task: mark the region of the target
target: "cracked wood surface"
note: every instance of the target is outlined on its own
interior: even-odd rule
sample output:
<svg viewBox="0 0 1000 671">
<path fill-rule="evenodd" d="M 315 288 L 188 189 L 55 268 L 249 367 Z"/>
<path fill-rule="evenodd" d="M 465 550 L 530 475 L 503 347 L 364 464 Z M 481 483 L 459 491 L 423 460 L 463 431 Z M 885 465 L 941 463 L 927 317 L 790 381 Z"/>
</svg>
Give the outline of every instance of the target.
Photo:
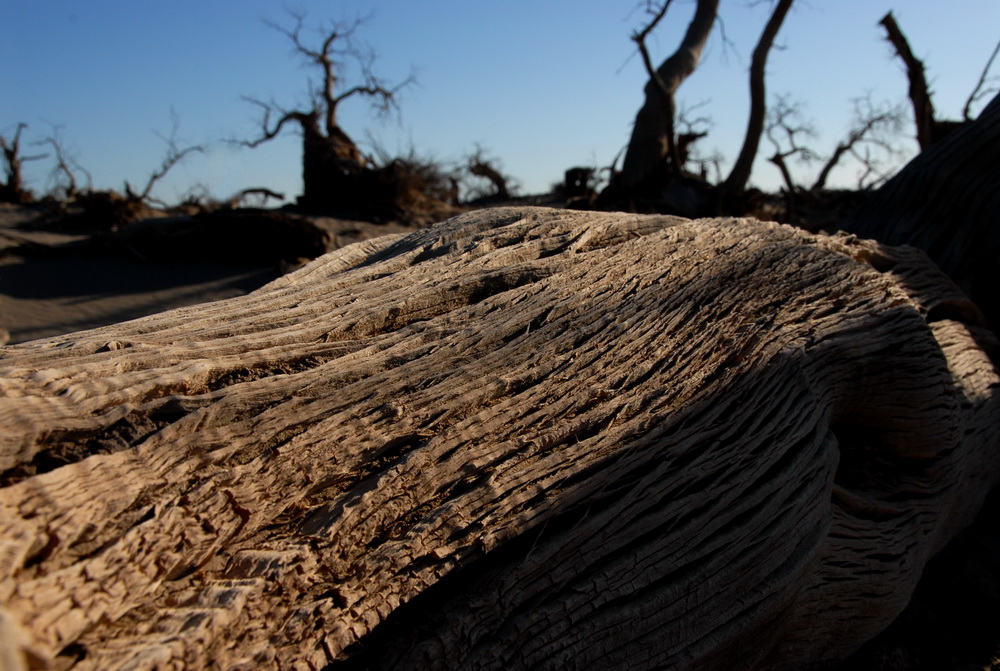
<svg viewBox="0 0 1000 671">
<path fill-rule="evenodd" d="M 108 327 L 0 349 L 0 656 L 58 669 L 249 668 L 795 668 L 844 657 L 891 622 L 904 607 L 926 561 L 972 518 L 997 475 L 997 374 L 986 352 L 994 344 L 977 311 L 919 251 L 845 237 L 813 236 L 789 227 L 740 219 L 701 220 L 522 208 L 477 211 L 409 236 L 388 236 L 335 251 L 247 296 L 172 311 Z"/>
</svg>

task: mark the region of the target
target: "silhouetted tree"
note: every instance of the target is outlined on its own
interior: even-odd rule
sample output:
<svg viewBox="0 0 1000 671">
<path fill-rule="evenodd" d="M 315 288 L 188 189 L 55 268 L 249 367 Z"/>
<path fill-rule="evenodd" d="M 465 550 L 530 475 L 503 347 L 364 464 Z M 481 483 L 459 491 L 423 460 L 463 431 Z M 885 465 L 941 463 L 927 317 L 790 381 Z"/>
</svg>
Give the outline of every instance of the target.
<svg viewBox="0 0 1000 671">
<path fill-rule="evenodd" d="M 3 151 L 5 162 L 6 182 L 0 186 L 0 202 L 23 203 L 31 202 L 34 196 L 24 187 L 22 169 L 23 162 L 43 158 L 47 155 L 22 156 L 20 147 L 21 133 L 28 125 L 22 122 L 17 124 L 15 132 L 10 139 L 0 135 L 0 147 Z"/>
<path fill-rule="evenodd" d="M 633 34 L 632 39 L 636 43 L 650 78 L 645 88 L 645 100 L 637 115 L 619 179 L 625 190 L 634 189 L 649 178 L 668 157 L 668 171 L 676 176 L 682 168 L 675 130 L 676 103 L 675 93 L 683 81 L 694 72 L 715 20 L 719 0 L 698 0 L 695 14 L 678 49 L 657 68 L 653 67 L 645 42 L 646 38 L 664 17 L 672 0 L 667 0 L 658 8 L 647 2 L 647 10 L 654 16 L 645 27 Z"/>
<path fill-rule="evenodd" d="M 774 148 L 774 153 L 768 160 L 778 168 L 790 194 L 803 190 L 818 191 L 825 189 L 831 172 L 845 156 L 852 156 L 862 167 L 857 183 L 857 189 L 869 189 L 888 178 L 883 162 L 886 156 L 895 157 L 901 152 L 892 139 L 900 132 L 904 119 L 904 113 L 900 105 L 874 104 L 868 96 L 853 100 L 854 112 L 850 130 L 827 157 L 803 142 L 803 138 L 816 139 L 817 132 L 810 122 L 801 119 L 802 104 L 790 101 L 787 96 L 777 96 L 768 113 L 765 135 Z M 806 187 L 793 177 L 788 161 L 793 158 L 802 162 L 822 161 L 822 165 L 812 185 Z"/>
<path fill-rule="evenodd" d="M 511 178 L 504 174 L 501 170 L 496 159 L 488 157 L 483 147 L 477 147 L 474 153 L 467 160 L 467 170 L 472 176 L 486 180 L 490 186 L 488 191 L 481 189 L 473 189 L 469 200 L 475 202 L 493 202 L 511 199 L 512 193 Z"/>
<path fill-rule="evenodd" d="M 766 118 L 765 68 L 768 54 L 793 0 L 779 0 L 753 52 L 750 70 L 750 111 L 747 128 L 742 148 L 730 173 L 722 187 L 724 197 L 732 197 L 743 192 L 748 181 L 764 129 Z"/>
<path fill-rule="evenodd" d="M 50 179 L 54 184 L 54 191 L 58 193 L 61 187 L 63 199 L 73 199 L 80 191 L 76 173 L 80 172 L 85 176 L 87 184 L 84 190 L 88 191 L 92 190 L 93 182 L 91 174 L 77 162 L 74 156 L 67 151 L 60 136 L 60 127 L 53 124 L 51 134 L 35 144 L 51 146 L 55 156 L 56 164 L 50 174 Z"/>
<path fill-rule="evenodd" d="M 891 11 L 880 20 L 879 25 L 884 27 L 888 39 L 905 65 L 909 84 L 908 93 L 913 109 L 917 141 L 922 151 L 939 141 L 959 127 L 972 120 L 971 107 L 978 100 L 996 91 L 996 87 L 986 86 L 988 72 L 1000 48 L 1000 41 L 988 60 L 979 80 L 964 106 L 962 120 L 941 119 L 937 118 L 925 73 L 924 63 L 913 54 L 907 39 L 899 27 Z"/>
<path fill-rule="evenodd" d="M 396 85 L 388 85 L 373 72 L 374 56 L 370 50 L 359 45 L 354 35 L 362 23 L 360 19 L 349 24 L 335 23 L 318 46 L 307 45 L 302 36 L 305 15 L 292 13 L 295 23 L 291 30 L 275 24 L 268 24 L 291 40 L 297 53 L 321 72 L 320 86 L 313 88 L 311 106 L 306 109 L 285 109 L 274 103 L 248 97 L 248 101 L 263 109 L 260 137 L 242 142 L 245 146 L 255 147 L 278 136 L 289 123 L 297 125 L 303 136 L 303 193 L 299 204 L 309 210 L 352 209 L 368 189 L 367 181 L 358 179 L 368 166 L 368 162 L 352 139 L 339 124 L 338 113 L 340 105 L 350 98 L 369 97 L 378 111 L 384 113 L 397 108 L 396 93 L 415 80 L 412 75 Z M 354 85 L 345 85 L 341 78 L 347 60 L 360 67 L 362 82 Z"/>
<path fill-rule="evenodd" d="M 137 192 L 133 189 L 129 182 L 125 181 L 125 193 L 128 200 L 145 201 L 150 201 L 152 189 L 157 182 L 168 174 L 171 169 L 192 153 L 203 153 L 206 148 L 202 145 L 192 145 L 182 148 L 178 144 L 179 117 L 172 109 L 171 113 L 172 127 L 169 137 L 158 135 L 167 143 L 167 152 L 159 168 L 152 172 L 142 190 Z"/>
</svg>

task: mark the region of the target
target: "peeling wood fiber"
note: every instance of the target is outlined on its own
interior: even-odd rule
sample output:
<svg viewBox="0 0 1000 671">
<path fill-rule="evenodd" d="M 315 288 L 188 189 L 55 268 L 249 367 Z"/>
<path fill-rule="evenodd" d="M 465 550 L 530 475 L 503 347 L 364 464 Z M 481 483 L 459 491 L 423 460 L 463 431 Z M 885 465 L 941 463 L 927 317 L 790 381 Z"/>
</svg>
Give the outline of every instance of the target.
<svg viewBox="0 0 1000 671">
<path fill-rule="evenodd" d="M 0 654 L 50 669 L 354 669 L 795 668 L 845 657 L 891 622 L 905 604 L 927 560 L 972 518 L 997 476 L 997 375 L 979 313 L 919 251 L 744 219 L 686 220 L 668 217 L 515 208 L 476 211 L 408 236 L 388 236 L 335 251 L 243 298 L 184 308 L 113 326 L 0 349 Z"/>
</svg>

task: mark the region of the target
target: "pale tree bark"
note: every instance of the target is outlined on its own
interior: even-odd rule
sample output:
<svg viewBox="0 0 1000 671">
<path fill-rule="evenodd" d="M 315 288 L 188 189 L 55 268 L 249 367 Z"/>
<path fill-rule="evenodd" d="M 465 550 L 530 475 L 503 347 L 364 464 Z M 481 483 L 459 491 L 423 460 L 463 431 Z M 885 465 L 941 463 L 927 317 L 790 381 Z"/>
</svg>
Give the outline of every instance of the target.
<svg viewBox="0 0 1000 671">
<path fill-rule="evenodd" d="M 796 668 L 846 656 L 901 611 L 928 558 L 971 519 L 996 473 L 997 373 L 977 341 L 988 338 L 969 303 L 919 251 L 746 220 L 699 220 L 522 208 L 482 210 L 406 237 L 391 236 L 338 250 L 248 296 L 0 350 L 0 644 L 43 668 L 472 668 Z"/>
<path fill-rule="evenodd" d="M 793 0 L 779 0 L 769 19 L 752 55 L 749 80 L 750 94 L 750 111 L 743 145 L 731 171 L 721 188 L 724 195 L 730 197 L 744 191 L 748 182 L 764 128 L 767 114 L 766 108 L 765 73 L 767 57 Z"/>
<path fill-rule="evenodd" d="M 676 113 L 675 93 L 685 79 L 692 74 L 696 67 L 717 15 L 718 0 L 698 0 L 694 16 L 678 49 L 653 72 L 651 63 L 644 43 L 645 35 L 663 16 L 670 1 L 665 3 L 649 27 L 635 36 L 647 70 L 651 72 L 650 80 L 645 87 L 645 102 L 636 117 L 620 177 L 622 185 L 627 189 L 634 188 L 645 180 L 670 153 L 672 146 L 677 160 L 674 129 L 674 117 Z M 678 172 L 681 166 L 673 164 L 672 168 Z"/>
</svg>

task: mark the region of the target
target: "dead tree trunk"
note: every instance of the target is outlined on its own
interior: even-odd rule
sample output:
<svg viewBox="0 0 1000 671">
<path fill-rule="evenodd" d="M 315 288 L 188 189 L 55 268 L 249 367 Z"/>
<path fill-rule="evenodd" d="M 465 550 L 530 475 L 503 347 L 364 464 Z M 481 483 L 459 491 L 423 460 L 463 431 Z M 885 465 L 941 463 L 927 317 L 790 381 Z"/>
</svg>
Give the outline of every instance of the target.
<svg viewBox="0 0 1000 671">
<path fill-rule="evenodd" d="M 855 217 L 844 226 L 847 230 L 891 244 L 909 244 L 924 250 L 985 312 L 992 328 L 1000 330 L 1000 299 L 996 291 L 1000 268 L 1000 229 L 996 224 L 1000 203 L 1000 94 L 974 120 L 919 154 L 870 198 Z"/>
<path fill-rule="evenodd" d="M 299 203 L 304 209 L 318 212 L 355 209 L 366 211 L 369 207 L 370 199 L 368 180 L 364 176 L 365 162 L 353 141 L 339 126 L 327 134 L 320 132 L 317 112 L 302 115 L 300 122 L 303 135 L 303 194 Z"/>
<path fill-rule="evenodd" d="M 482 210 L 406 237 L 391 236 L 336 251 L 250 295 L 0 351 L 0 650 L 29 655 L 34 666 L 83 669 L 187 667 L 469 669 L 576 668 L 792 668 L 846 656 L 901 611 L 928 558 L 970 520 L 997 475 L 997 373 L 976 340 L 985 336 L 970 305 L 921 252 L 746 220 L 699 220 L 522 208 Z"/>
<path fill-rule="evenodd" d="M 749 179 L 765 125 L 766 115 L 765 72 L 767 57 L 793 0 L 779 0 L 754 50 L 751 62 L 749 82 L 750 90 L 750 110 L 746 132 L 741 150 L 728 177 L 721 187 L 724 197 L 731 197 L 743 192 Z"/>
<path fill-rule="evenodd" d="M 922 151 L 935 142 L 935 114 L 926 79 L 924 64 L 913 53 L 905 36 L 899 28 L 891 11 L 878 22 L 886 29 L 887 37 L 906 67 L 909 86 L 908 93 L 913 109 L 917 141 Z"/>
<path fill-rule="evenodd" d="M 633 190 L 651 175 L 672 150 L 677 159 L 674 128 L 675 105 L 674 94 L 681 84 L 695 69 L 716 17 L 719 0 L 699 0 L 692 20 L 679 48 L 653 72 L 645 88 L 645 102 L 637 114 L 620 177 L 622 187 Z M 644 36 L 641 32 L 636 38 L 648 70 L 652 69 L 643 41 Z M 672 169 L 679 173 L 681 165 L 671 162 Z"/>
</svg>

